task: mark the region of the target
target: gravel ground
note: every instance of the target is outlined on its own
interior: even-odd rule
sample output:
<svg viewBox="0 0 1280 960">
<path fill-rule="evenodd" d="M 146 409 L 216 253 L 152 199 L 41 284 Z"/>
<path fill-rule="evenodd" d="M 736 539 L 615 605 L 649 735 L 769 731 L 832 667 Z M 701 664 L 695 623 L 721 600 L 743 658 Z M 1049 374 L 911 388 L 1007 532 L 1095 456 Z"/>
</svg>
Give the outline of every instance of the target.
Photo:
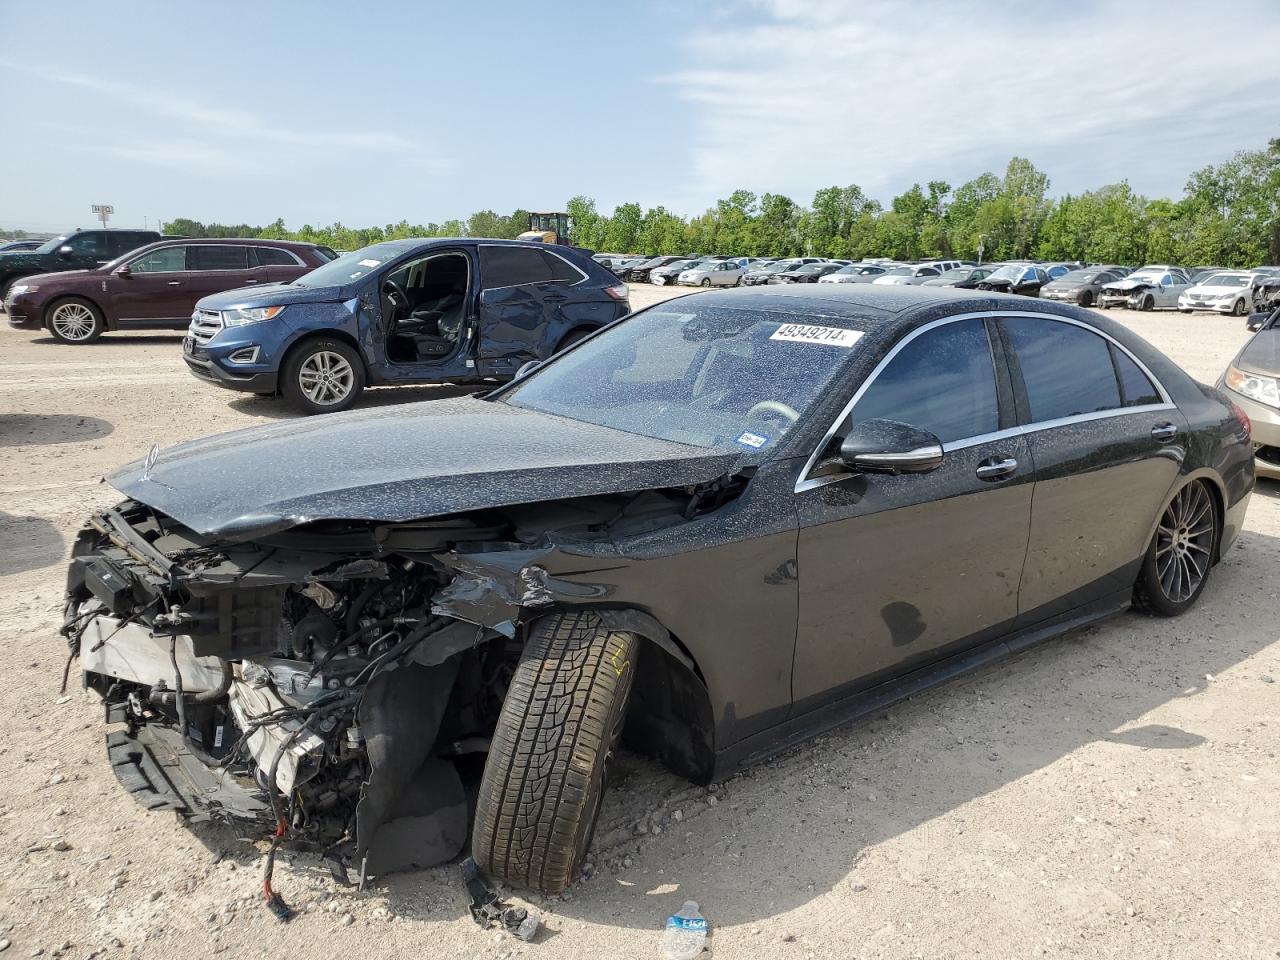
<svg viewBox="0 0 1280 960">
<path fill-rule="evenodd" d="M 66 650 L 57 634 L 64 562 L 76 530 L 91 508 L 119 499 L 98 477 L 150 447 L 292 415 L 279 401 L 240 397 L 199 384 L 185 372 L 176 335 L 114 335 L 81 349 L 0 327 L 0 674 L 11 680 L 0 747 L 0 951 L 12 956 L 272 957 L 433 956 L 656 957 L 663 918 L 693 897 L 713 924 L 712 948 L 724 957 L 1003 957 L 1255 958 L 1280 956 L 1280 818 L 1277 586 L 1280 552 L 1280 485 L 1260 482 L 1243 532 L 1193 612 L 1172 622 L 1128 614 L 1078 635 L 1056 640 L 761 765 L 707 792 L 629 756 L 605 801 L 590 877 L 563 898 L 539 903 L 546 929 L 529 945 L 473 925 L 455 866 L 395 877 L 362 894 L 337 887 L 309 856 L 284 857 L 275 886 L 304 913 L 288 926 L 277 923 L 258 901 L 260 838 L 183 827 L 171 815 L 145 813 L 120 790 L 104 758 L 100 709 L 72 683 L 68 696 L 57 693 Z M 1213 380 L 1246 337 L 1242 321 L 1213 316 L 1114 313 L 1204 381 Z M 441 396 L 445 389 L 374 390 L 367 402 L 392 403 Z M 671 293 L 646 286 L 632 295 L 637 307 Z"/>
</svg>

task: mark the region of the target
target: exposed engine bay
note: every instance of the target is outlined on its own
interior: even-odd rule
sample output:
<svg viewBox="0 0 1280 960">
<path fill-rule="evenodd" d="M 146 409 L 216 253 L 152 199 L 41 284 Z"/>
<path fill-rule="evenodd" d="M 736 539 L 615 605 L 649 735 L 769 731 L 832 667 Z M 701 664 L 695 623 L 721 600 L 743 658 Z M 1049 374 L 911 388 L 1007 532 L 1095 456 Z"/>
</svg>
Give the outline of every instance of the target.
<svg viewBox="0 0 1280 960">
<path fill-rule="evenodd" d="M 474 789 L 530 622 L 557 605 L 600 602 L 602 592 L 589 581 L 592 568 L 618 565 L 628 539 L 690 521 L 736 497 L 746 482 L 741 476 L 692 487 L 571 499 L 398 524 L 325 521 L 239 544 L 213 540 L 134 500 L 95 515 L 73 548 L 63 632 L 82 667 L 84 683 L 103 697 L 109 724 L 108 751 L 118 779 L 142 804 L 196 819 L 259 821 L 274 850 L 282 840 L 318 852 L 363 879 L 398 870 L 434 865 L 457 857 L 468 843 Z M 554 577 L 542 561 L 569 551 L 577 561 L 573 578 Z"/>
</svg>

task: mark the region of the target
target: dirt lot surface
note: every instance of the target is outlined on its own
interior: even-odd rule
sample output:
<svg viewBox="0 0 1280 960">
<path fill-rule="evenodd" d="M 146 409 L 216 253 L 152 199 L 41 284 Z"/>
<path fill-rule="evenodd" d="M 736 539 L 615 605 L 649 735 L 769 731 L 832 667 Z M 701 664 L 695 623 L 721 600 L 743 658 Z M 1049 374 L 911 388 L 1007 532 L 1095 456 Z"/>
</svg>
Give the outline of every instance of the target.
<svg viewBox="0 0 1280 960">
<path fill-rule="evenodd" d="M 442 956 L 580 958 L 657 956 L 662 922 L 686 897 L 698 900 L 714 928 L 713 951 L 723 957 L 973 957 L 1259 958 L 1280 956 L 1280 683 L 1279 617 L 1280 485 L 1260 482 L 1243 532 L 1192 613 L 1172 622 L 1129 614 L 962 679 L 704 791 L 629 756 L 606 799 L 592 859 L 595 873 L 562 898 L 537 903 L 546 925 L 533 945 L 474 926 L 455 866 L 390 879 L 361 894 L 337 886 L 310 856 L 284 857 L 275 886 L 302 914 L 287 926 L 276 922 L 258 900 L 260 838 L 187 829 L 170 814 L 145 813 L 120 790 L 105 760 L 100 708 L 72 682 L 67 697 L 57 693 L 66 650 L 58 635 L 64 562 L 75 532 L 91 508 L 119 499 L 99 478 L 109 469 L 161 445 L 292 415 L 280 401 L 238 397 L 197 382 L 184 371 L 175 335 L 112 335 L 89 347 L 63 348 L 42 335 L 0 328 L 0 675 L 6 679 L 0 757 L 0 950 L 9 956 L 284 957 Z M 1119 313 L 1123 319 L 1201 379 L 1212 382 L 1246 337 L 1242 321 L 1213 316 Z M 439 396 L 440 389 L 375 391 L 366 402 L 393 403 Z M 650 286 L 633 294 L 637 307 L 667 294 Z"/>
</svg>

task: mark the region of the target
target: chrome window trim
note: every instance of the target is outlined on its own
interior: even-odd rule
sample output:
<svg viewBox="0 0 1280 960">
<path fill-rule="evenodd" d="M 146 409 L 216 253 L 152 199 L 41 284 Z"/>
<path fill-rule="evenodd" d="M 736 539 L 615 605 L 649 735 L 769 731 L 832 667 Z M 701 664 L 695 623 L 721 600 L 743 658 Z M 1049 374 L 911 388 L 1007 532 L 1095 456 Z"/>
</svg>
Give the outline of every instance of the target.
<svg viewBox="0 0 1280 960">
<path fill-rule="evenodd" d="M 1054 314 L 1004 310 L 961 314 L 937 319 L 914 329 L 893 346 L 871 371 L 849 401 L 837 416 L 805 463 L 794 488 L 794 494 L 853 477 L 853 472 L 843 472 L 817 477 L 810 477 L 819 456 L 866 391 L 884 369 L 905 346 L 924 333 L 950 323 L 974 319 L 999 318 L 1022 318 L 1043 319 L 1072 324 L 1099 336 L 1116 347 L 1132 360 L 1156 388 L 1162 400 L 1159 404 L 1125 407 L 1030 423 L 976 436 L 942 443 L 944 453 L 1065 425 L 1152 411 L 1177 409 L 1163 385 L 1147 366 L 1126 347 L 1112 336 L 1086 322 Z"/>
<path fill-rule="evenodd" d="M 580 275 L 580 279 L 567 285 L 571 287 L 579 285 L 590 278 L 588 274 L 576 265 L 548 247 L 544 252 L 556 257 Z M 532 281 L 525 283 L 490 287 L 486 286 L 482 289 L 488 290 L 509 289 L 522 286 L 532 285 L 536 283 L 563 283 L 567 281 L 553 279 L 545 281 Z M 489 243 L 490 244 L 477 244 L 477 252 L 482 248 L 508 248 L 510 245 Z M 513 249 L 533 249 L 530 247 L 517 247 Z"/>
</svg>

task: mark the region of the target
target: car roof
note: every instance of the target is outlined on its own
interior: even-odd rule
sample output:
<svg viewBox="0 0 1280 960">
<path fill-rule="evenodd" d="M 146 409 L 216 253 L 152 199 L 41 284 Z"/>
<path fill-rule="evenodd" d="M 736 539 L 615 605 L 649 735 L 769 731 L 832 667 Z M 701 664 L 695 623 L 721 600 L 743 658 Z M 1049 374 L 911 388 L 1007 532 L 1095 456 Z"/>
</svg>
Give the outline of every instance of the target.
<svg viewBox="0 0 1280 960">
<path fill-rule="evenodd" d="M 242 238 L 166 238 L 148 246 L 158 248 L 178 245 L 231 245 L 264 246 L 288 249 L 299 249 L 308 250 L 313 249 L 318 245 L 308 242 L 261 238 L 262 239 Z"/>
<path fill-rule="evenodd" d="M 847 322 L 862 327 L 877 326 L 892 336 L 941 317 L 970 313 L 982 314 L 997 311 L 1044 314 L 1085 321 L 1110 333 L 1112 324 L 1096 314 L 1068 304 L 1011 294 L 940 287 L 929 287 L 910 285 L 826 284 L 805 286 L 802 291 L 792 285 L 733 288 L 697 294 L 697 302 L 730 308 L 766 311 L 813 318 L 812 322 L 843 326 Z"/>
</svg>

